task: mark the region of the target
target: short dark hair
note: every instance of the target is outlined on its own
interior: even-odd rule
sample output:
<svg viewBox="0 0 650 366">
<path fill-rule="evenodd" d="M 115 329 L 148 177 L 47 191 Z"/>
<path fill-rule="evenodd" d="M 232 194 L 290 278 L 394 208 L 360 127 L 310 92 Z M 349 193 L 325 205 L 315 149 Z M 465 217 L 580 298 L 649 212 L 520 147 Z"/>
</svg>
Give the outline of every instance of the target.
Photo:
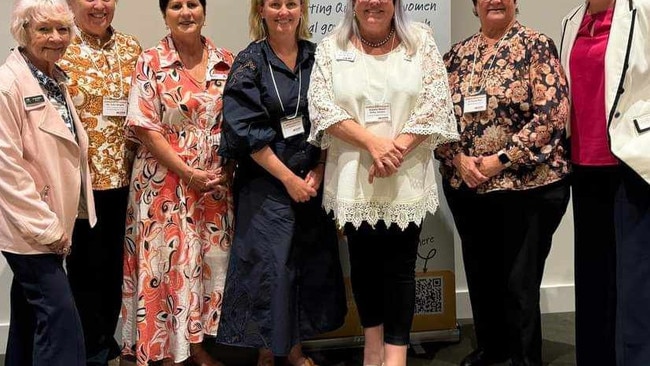
<svg viewBox="0 0 650 366">
<path fill-rule="evenodd" d="M 473 7 L 473 12 L 475 16 L 479 16 L 478 15 L 476 12 L 477 0 L 472 0 L 474 8 Z M 519 14 L 519 10 L 517 6 L 516 10 L 516 14 Z M 515 4 L 517 1 L 515 0 Z"/>
<path fill-rule="evenodd" d="M 159 0 L 159 4 L 160 10 L 164 16 L 165 12 L 165 11 L 170 1 L 171 0 Z M 204 14 L 205 14 L 206 10 L 206 0 L 199 0 L 200 4 L 202 5 Z M 473 0 L 474 2 L 477 0 Z"/>
</svg>

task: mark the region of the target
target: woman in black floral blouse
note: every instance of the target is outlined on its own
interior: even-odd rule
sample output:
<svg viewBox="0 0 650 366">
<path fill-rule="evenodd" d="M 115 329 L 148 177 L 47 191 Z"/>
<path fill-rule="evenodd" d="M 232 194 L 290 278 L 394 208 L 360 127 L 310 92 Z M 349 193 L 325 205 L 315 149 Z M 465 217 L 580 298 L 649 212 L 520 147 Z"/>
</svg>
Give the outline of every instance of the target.
<svg viewBox="0 0 650 366">
<path fill-rule="evenodd" d="M 567 83 L 559 61 L 554 43 L 550 38 L 518 23 L 516 19 L 517 0 L 472 0 L 482 29 L 471 37 L 455 45 L 444 57 L 449 75 L 449 81 L 461 138 L 460 142 L 443 145 L 436 151 L 444 181 L 444 190 L 461 238 L 464 261 L 475 326 L 478 348 L 464 359 L 461 365 L 479 365 L 510 360 L 513 365 L 541 365 L 541 338 L 539 292 L 545 261 L 551 247 L 552 236 L 565 212 L 569 197 L 569 188 L 565 178 L 569 170 L 565 147 L 565 129 L 569 108 Z"/>
</svg>

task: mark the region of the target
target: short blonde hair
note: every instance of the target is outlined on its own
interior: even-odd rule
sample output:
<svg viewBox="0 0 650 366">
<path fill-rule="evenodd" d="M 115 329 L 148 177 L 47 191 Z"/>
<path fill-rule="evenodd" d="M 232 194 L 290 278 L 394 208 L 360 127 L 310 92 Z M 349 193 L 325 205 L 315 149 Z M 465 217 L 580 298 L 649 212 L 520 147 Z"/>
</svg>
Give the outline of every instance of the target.
<svg viewBox="0 0 650 366">
<path fill-rule="evenodd" d="M 257 41 L 267 37 L 268 33 L 267 32 L 266 25 L 259 12 L 259 7 L 263 6 L 265 0 L 251 0 L 250 4 L 249 21 L 249 33 L 252 40 Z M 298 39 L 306 40 L 311 38 L 311 33 L 309 30 L 309 19 L 308 15 L 309 11 L 309 0 L 298 0 L 301 4 L 301 16 L 300 23 L 297 30 L 296 35 Z"/>
<path fill-rule="evenodd" d="M 28 41 L 27 25 L 33 22 L 38 22 L 53 21 L 58 22 L 70 28 L 70 33 L 73 38 L 75 34 L 74 16 L 66 0 L 15 0 L 14 7 L 11 16 L 11 24 L 10 31 L 13 37 L 21 47 L 25 47 Z"/>
</svg>

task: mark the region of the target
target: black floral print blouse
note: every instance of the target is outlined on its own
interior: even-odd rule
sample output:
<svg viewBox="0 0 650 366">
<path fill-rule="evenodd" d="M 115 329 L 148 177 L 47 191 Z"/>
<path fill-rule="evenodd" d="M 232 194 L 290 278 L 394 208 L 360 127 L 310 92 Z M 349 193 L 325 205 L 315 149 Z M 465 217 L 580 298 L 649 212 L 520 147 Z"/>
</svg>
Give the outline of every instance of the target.
<svg viewBox="0 0 650 366">
<path fill-rule="evenodd" d="M 444 57 L 449 77 L 450 90 L 461 136 L 460 141 L 443 145 L 436 150 L 436 156 L 441 162 L 441 172 L 445 181 L 457 189 L 462 183 L 462 178 L 452 163 L 453 157 L 461 151 L 470 156 L 488 156 L 505 149 L 513 164 L 476 188 L 478 193 L 501 190 L 522 190 L 543 186 L 562 179 L 569 171 L 566 148 L 565 125 L 568 121 L 569 113 L 568 85 L 552 39 L 516 22 L 502 39 L 501 45 L 488 46 L 480 33 L 454 45 Z M 464 100 L 468 93 L 472 73 L 472 87 L 482 85 L 487 96 L 487 110 L 482 112 L 463 113 Z M 495 57 L 480 57 L 492 52 Z"/>
</svg>

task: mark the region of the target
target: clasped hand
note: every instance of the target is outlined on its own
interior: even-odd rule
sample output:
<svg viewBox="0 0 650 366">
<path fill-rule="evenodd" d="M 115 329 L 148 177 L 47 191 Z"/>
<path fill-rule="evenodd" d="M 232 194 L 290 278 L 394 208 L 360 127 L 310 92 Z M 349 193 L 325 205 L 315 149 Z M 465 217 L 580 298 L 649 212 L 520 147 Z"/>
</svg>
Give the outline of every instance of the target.
<svg viewBox="0 0 650 366">
<path fill-rule="evenodd" d="M 453 164 L 457 169 L 466 185 L 470 188 L 474 188 L 500 173 L 505 168 L 501 163 L 496 154 L 476 157 L 466 155 L 463 153 L 458 153 L 453 160 Z"/>
<path fill-rule="evenodd" d="M 407 148 L 399 144 L 394 140 L 380 137 L 376 137 L 374 142 L 370 146 L 369 151 L 373 159 L 373 163 L 369 170 L 368 182 L 372 184 L 375 177 L 383 178 L 388 177 L 396 173 L 399 169 L 404 159 Z"/>
<path fill-rule="evenodd" d="M 198 169 L 194 169 L 191 176 L 188 181 L 188 186 L 193 190 L 204 193 L 216 191 L 226 191 L 231 178 L 231 171 L 222 166 L 214 170 L 210 170 L 206 171 Z"/>
<path fill-rule="evenodd" d="M 290 196 L 294 201 L 299 203 L 306 202 L 317 195 L 317 192 L 322 182 L 324 171 L 324 165 L 319 163 L 316 167 L 309 171 L 305 178 L 303 179 L 294 174 L 287 180 L 284 184 Z"/>
</svg>

